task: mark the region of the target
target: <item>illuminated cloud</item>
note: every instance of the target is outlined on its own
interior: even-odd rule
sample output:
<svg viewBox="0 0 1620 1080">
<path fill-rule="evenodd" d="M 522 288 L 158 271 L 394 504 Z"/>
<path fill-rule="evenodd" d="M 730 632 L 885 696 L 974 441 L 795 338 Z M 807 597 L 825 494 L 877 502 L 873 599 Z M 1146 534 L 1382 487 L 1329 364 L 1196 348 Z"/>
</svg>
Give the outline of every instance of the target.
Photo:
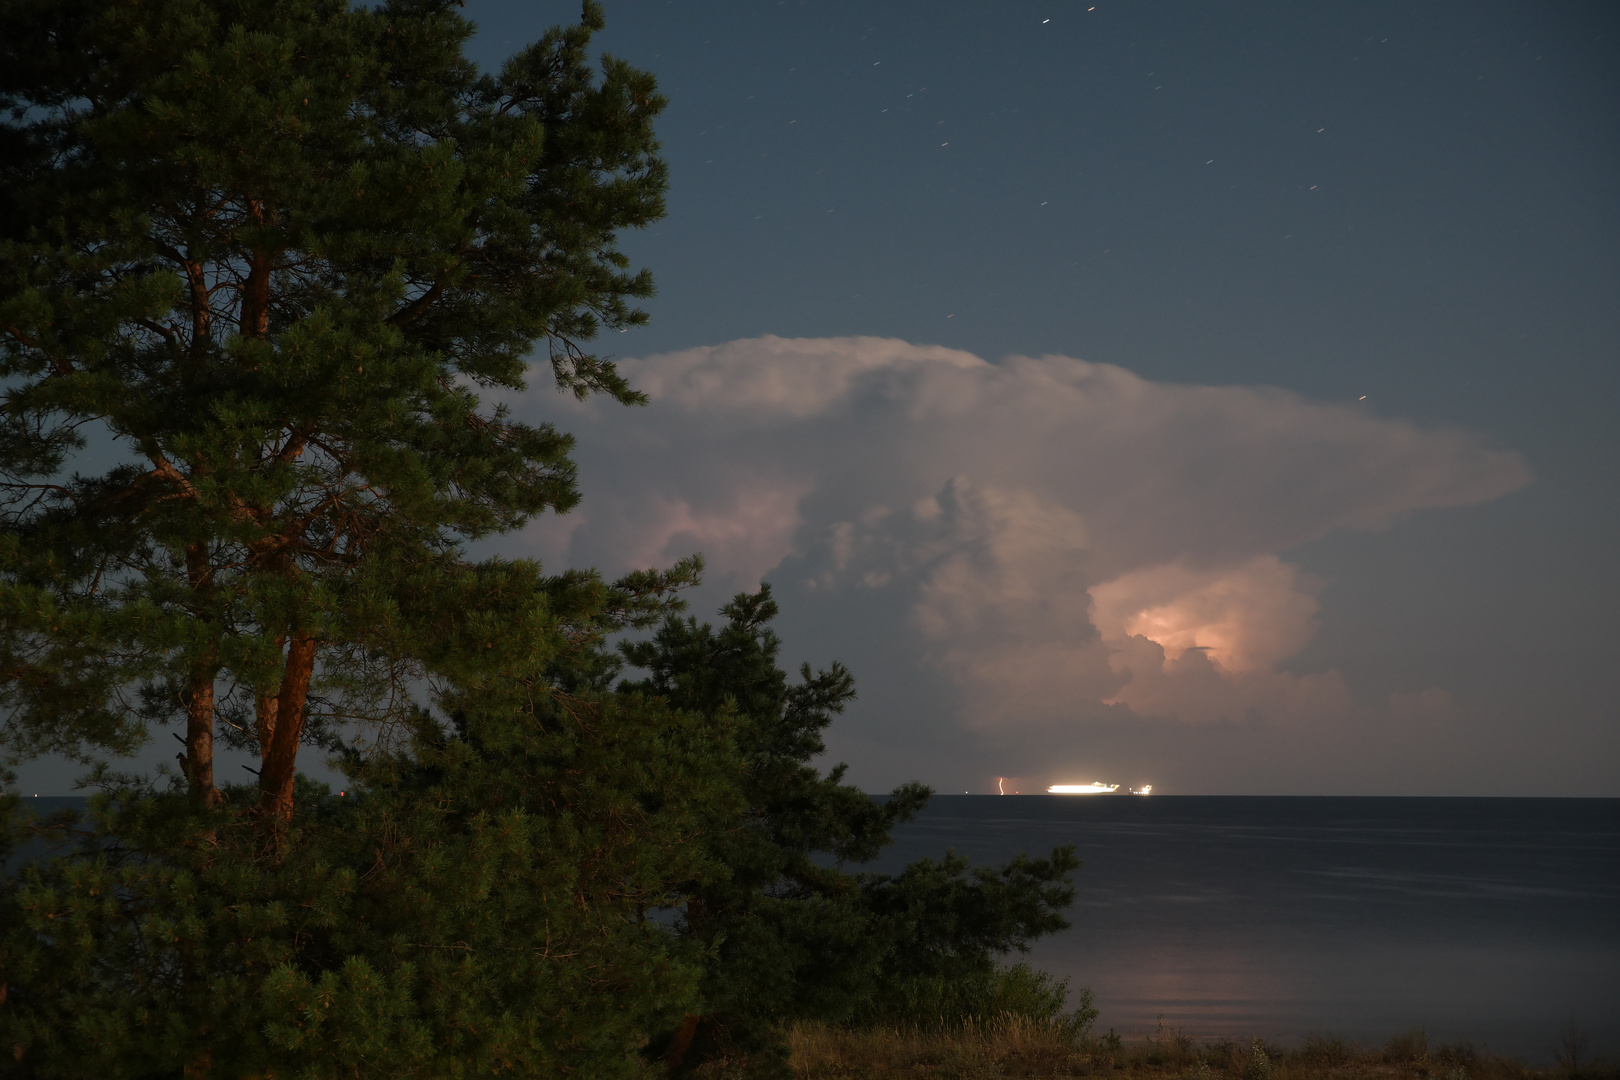
<svg viewBox="0 0 1620 1080">
<path fill-rule="evenodd" d="M 1180 659 L 1188 650 L 1198 650 L 1227 673 L 1242 673 L 1267 669 L 1300 651 L 1315 629 L 1316 594 L 1321 584 L 1269 553 L 1236 567 L 1196 571 L 1178 563 L 1130 572 L 1089 589 L 1095 605 L 1095 624 L 1107 639 L 1118 642 L 1138 635 L 1158 643 L 1171 658 Z"/>
<path fill-rule="evenodd" d="M 916 663 L 904 672 L 858 671 L 864 681 L 927 677 L 952 685 L 958 726 L 988 730 L 1055 723 L 1103 710 L 1197 722 L 1280 724 L 1350 715 L 1355 706 L 1336 672 L 1290 676 L 1276 667 L 1302 649 L 1316 627 L 1318 583 L 1281 557 L 1290 548 L 1341 528 L 1379 529 L 1414 511 L 1481 502 L 1520 487 L 1530 479 L 1523 459 L 1470 433 L 1378 418 L 1358 406 L 1315 403 L 1276 388 L 1183 386 L 1150 382 L 1120 368 L 1059 356 L 1009 357 L 995 365 L 961 351 L 875 338 L 793 340 L 768 337 L 626 361 L 621 370 L 654 401 L 636 411 L 533 394 L 518 407 L 556 420 L 578 436 L 584 504 L 575 519 L 537 525 L 529 540 L 545 557 L 612 570 L 663 563 L 702 549 L 718 588 L 747 587 L 768 574 L 792 613 L 795 589 L 818 597 L 822 623 L 796 628 L 832 656 L 851 631 L 835 615 L 844 602 L 885 623 L 885 640 L 904 639 Z M 1384 715 L 1436 715 L 1438 697 L 1379 703 Z"/>
</svg>

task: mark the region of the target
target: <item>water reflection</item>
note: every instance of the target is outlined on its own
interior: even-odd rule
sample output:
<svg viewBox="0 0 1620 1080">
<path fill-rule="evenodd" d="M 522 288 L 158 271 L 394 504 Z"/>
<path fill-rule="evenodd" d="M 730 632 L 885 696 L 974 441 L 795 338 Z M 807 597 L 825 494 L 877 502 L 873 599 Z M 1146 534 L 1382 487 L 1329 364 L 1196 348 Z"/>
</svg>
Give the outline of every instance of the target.
<svg viewBox="0 0 1620 1080">
<path fill-rule="evenodd" d="M 1322 1033 L 1373 1043 L 1415 1026 L 1426 1026 L 1433 1042 L 1462 1042 L 1548 1062 L 1572 1013 L 1593 1036 L 1593 1053 L 1620 1054 L 1620 805 L 1618 800 L 1439 799 L 997 798 L 941 796 L 923 819 L 903 829 L 883 868 L 952 848 L 980 863 L 1074 841 L 1084 861 L 1071 931 L 1037 945 L 1033 961 L 1096 991 L 1101 1026 L 1134 1035 L 1153 1030 L 1160 1020 L 1199 1039 L 1262 1037 L 1291 1040 Z"/>
</svg>

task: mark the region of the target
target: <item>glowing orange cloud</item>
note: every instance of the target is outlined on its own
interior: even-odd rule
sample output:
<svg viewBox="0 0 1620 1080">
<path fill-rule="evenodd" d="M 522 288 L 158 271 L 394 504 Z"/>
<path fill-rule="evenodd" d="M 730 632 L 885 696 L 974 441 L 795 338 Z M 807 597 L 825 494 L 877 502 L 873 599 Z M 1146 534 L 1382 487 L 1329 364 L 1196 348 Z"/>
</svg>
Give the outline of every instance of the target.
<svg viewBox="0 0 1620 1080">
<path fill-rule="evenodd" d="M 1243 672 L 1268 668 L 1300 650 L 1315 630 L 1317 581 L 1273 555 L 1264 555 L 1235 568 L 1198 572 L 1176 563 L 1132 572 L 1091 588 L 1096 625 L 1105 639 L 1120 640 L 1138 635 L 1161 645 L 1169 658 L 1177 658 L 1196 648 L 1226 672 Z"/>
</svg>

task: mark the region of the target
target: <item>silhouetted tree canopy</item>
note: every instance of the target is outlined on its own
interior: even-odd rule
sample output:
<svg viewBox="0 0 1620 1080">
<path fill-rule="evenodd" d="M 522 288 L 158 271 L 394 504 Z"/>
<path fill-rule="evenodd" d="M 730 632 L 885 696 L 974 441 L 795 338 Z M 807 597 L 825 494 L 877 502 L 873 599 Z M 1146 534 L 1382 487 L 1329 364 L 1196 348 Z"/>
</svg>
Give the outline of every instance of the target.
<svg viewBox="0 0 1620 1080">
<path fill-rule="evenodd" d="M 882 804 L 844 782 L 845 764 L 821 774 L 811 762 L 826 750 L 821 733 L 855 695 L 854 679 L 840 663 L 814 673 L 806 664 L 793 684 L 778 664 L 780 641 L 768 625 L 779 611 L 767 585 L 757 593 L 737 595 L 722 611 L 727 621 L 719 628 L 671 615 L 650 640 L 620 647 L 625 659 L 649 672 L 646 678 L 621 688 L 655 695 L 676 709 L 715 718 L 734 728 L 744 812 L 712 829 L 708 849 L 725 874 L 693 883 L 678 926 L 683 938 L 703 945 L 711 957 L 703 977 L 704 1013 L 693 1013 L 659 1045 L 673 1061 L 685 1060 L 695 1038 L 720 1047 L 756 1051 L 776 1047 L 782 1024 L 800 1018 L 842 1023 L 902 1016 L 908 1020 L 981 1007 L 995 992 L 997 959 L 1069 924 L 1059 914 L 1074 898 L 1067 877 L 1079 864 L 1071 844 L 1042 861 L 1021 857 L 1003 867 L 972 870 L 962 857 L 918 861 L 896 877 L 848 872 L 844 866 L 872 861 L 891 840 L 891 830 L 920 811 L 932 793 L 919 783 L 903 784 Z M 972 985 L 975 990 L 954 1001 L 953 990 Z"/>
<path fill-rule="evenodd" d="M 260 813 L 286 821 L 301 743 L 333 744 L 343 728 L 399 722 L 423 679 L 535 665 L 538 639 L 480 601 L 487 587 L 458 546 L 577 503 L 568 435 L 517 421 L 481 396 L 524 389 L 533 347 L 545 343 L 558 387 L 640 402 L 610 362 L 583 350 L 596 331 L 645 321 L 630 303 L 653 287 L 616 249 L 616 233 L 662 216 L 665 169 L 650 125 L 664 103 L 650 76 L 609 57 L 593 72 L 586 50 L 603 17 L 589 1 L 580 24 L 550 31 L 488 75 L 462 56 L 472 29 L 452 0 L 394 0 L 373 8 L 336 0 L 7 0 L 0 21 L 0 353 L 0 627 L 0 685 L 9 753 L 129 751 L 152 723 L 185 717 L 184 776 L 201 802 L 218 801 L 212 762 L 217 727 L 262 756 Z"/>
<path fill-rule="evenodd" d="M 184 730 L 177 774 L 126 777 L 101 766 L 89 815 L 45 824 L 24 818 L 15 792 L 0 793 L 0 858 L 42 837 L 62 846 L 0 879 L 0 1058 L 7 1075 L 43 1078 L 646 1076 L 729 1047 L 779 1062 L 783 1026 L 799 1018 L 868 1023 L 902 1008 L 962 1013 L 1014 986 L 1049 1014 L 1062 992 L 1026 972 L 1007 981 L 996 959 L 1063 925 L 1073 849 L 980 870 L 951 855 L 890 877 L 854 874 L 929 797 L 914 783 L 878 802 L 816 766 L 824 729 L 855 694 L 849 671 L 781 671 L 769 588 L 734 598 L 719 629 L 677 616 L 701 559 L 608 581 L 586 569 L 547 574 L 533 560 L 470 560 L 463 547 L 579 501 L 567 434 L 512 419 L 499 400 L 523 389 L 540 346 L 561 391 L 644 401 L 588 343 L 598 330 L 639 324 L 652 279 L 618 252 L 618 233 L 660 217 L 666 177 L 651 124 L 664 104 L 650 75 L 587 50 L 604 21 L 596 3 L 487 74 L 463 56 L 472 28 L 451 0 L 0 0 L 0 765 L 51 752 L 87 762 L 130 754 L 167 725 Z M 236 785 L 213 769 L 216 740 L 258 754 L 257 781 Z M 334 794 L 299 771 L 300 749 L 314 746 L 341 770 L 347 786 Z"/>
</svg>

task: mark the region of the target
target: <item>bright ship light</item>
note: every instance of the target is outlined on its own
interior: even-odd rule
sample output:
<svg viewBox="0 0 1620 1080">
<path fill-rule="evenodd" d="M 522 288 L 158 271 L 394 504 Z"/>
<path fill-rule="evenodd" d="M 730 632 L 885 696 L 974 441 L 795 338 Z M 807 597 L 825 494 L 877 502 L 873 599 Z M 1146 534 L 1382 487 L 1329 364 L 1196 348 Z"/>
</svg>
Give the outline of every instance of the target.
<svg viewBox="0 0 1620 1080">
<path fill-rule="evenodd" d="M 1110 794 L 1118 791 L 1119 785 L 1094 781 L 1088 784 L 1078 785 L 1052 785 L 1047 790 L 1049 794 L 1079 795 L 1088 794 Z"/>
</svg>

